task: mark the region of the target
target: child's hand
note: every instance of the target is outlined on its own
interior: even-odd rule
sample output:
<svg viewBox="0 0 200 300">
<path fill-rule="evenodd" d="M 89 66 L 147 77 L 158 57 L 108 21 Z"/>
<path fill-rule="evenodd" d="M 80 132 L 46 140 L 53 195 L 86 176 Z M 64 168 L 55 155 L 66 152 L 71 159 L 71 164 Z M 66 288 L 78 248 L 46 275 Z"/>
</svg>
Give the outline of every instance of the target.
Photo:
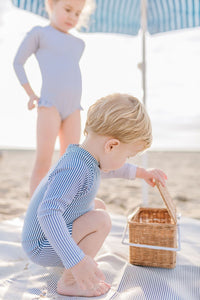
<svg viewBox="0 0 200 300">
<path fill-rule="evenodd" d="M 81 260 L 78 264 L 71 268 L 71 271 L 74 277 L 74 278 L 80 287 L 81 288 L 84 290 L 89 289 L 93 289 L 100 281 L 104 281 L 105 280 L 105 276 L 104 275 L 100 270 L 97 265 L 97 264 L 91 257 L 86 255 L 83 260 Z"/>
<path fill-rule="evenodd" d="M 36 107 L 37 103 L 38 103 L 39 99 L 35 94 L 31 94 L 33 95 L 30 95 L 28 105 L 28 109 L 31 110 Z"/>
<path fill-rule="evenodd" d="M 167 180 L 167 176 L 162 170 L 156 169 L 148 169 L 146 170 L 142 168 L 137 168 L 137 170 L 136 177 L 144 179 L 147 183 L 153 187 L 156 185 L 156 181 L 158 181 L 163 185 L 161 186 L 165 186 L 165 181 Z"/>
</svg>

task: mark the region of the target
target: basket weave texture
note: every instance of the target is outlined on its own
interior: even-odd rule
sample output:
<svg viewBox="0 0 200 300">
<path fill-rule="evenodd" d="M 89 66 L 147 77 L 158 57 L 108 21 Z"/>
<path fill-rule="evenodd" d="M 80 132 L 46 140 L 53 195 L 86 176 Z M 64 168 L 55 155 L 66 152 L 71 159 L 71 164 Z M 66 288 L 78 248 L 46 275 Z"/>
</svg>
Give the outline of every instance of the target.
<svg viewBox="0 0 200 300">
<path fill-rule="evenodd" d="M 164 247 L 177 248 L 177 229 L 176 208 L 172 200 L 166 187 L 162 187 L 161 184 L 157 184 L 158 189 L 167 207 L 168 208 L 138 208 L 129 218 L 128 224 L 129 226 L 129 243 L 141 244 Z M 158 267 L 167 268 L 174 268 L 176 264 L 176 251 L 165 250 L 149 249 L 147 248 L 130 246 L 129 251 L 129 260 L 131 264 L 146 266 Z"/>
</svg>

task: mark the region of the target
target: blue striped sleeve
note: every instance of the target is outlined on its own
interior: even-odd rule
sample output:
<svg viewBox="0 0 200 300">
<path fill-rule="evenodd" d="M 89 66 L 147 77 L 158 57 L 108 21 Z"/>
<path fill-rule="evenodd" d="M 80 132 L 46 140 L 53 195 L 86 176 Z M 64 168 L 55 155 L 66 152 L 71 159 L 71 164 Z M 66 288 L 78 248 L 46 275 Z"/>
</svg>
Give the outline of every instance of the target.
<svg viewBox="0 0 200 300">
<path fill-rule="evenodd" d="M 83 184 L 84 176 L 84 172 L 83 167 L 81 170 L 80 165 L 73 168 L 64 168 L 56 169 L 51 175 L 49 179 L 49 184 L 47 190 L 41 203 L 38 209 L 38 219 L 44 233 L 46 237 L 54 249 L 61 259 L 66 269 L 68 269 L 76 265 L 83 259 L 85 255 L 72 238 L 68 230 L 65 222 L 63 216 L 64 212 L 77 194 L 80 190 Z"/>
<path fill-rule="evenodd" d="M 39 26 L 36 26 L 38 27 L 34 27 L 30 32 L 28 32 L 26 36 L 22 42 L 18 50 L 14 59 L 13 66 L 16 74 L 19 80 L 22 85 L 28 82 L 28 80 L 24 67 L 24 65 L 26 61 L 32 54 L 36 52 L 39 46 Z"/>
<path fill-rule="evenodd" d="M 102 179 L 111 178 L 121 178 L 125 179 L 134 180 L 136 177 L 137 166 L 133 165 L 134 164 L 125 163 L 122 167 L 116 170 L 111 171 L 109 172 L 105 172 L 101 171 L 101 177 Z"/>
</svg>

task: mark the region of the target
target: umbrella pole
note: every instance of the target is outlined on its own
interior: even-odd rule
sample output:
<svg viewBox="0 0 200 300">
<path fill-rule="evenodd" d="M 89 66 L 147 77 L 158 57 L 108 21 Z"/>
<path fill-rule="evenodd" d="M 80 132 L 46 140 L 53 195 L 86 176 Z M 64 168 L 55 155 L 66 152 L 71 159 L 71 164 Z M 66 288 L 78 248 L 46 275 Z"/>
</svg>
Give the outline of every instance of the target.
<svg viewBox="0 0 200 300">
<path fill-rule="evenodd" d="M 146 107 L 146 39 L 147 21 L 147 0 L 141 0 L 141 20 L 142 38 L 142 90 L 143 94 L 142 97 L 143 103 Z"/>
<path fill-rule="evenodd" d="M 141 0 L 141 19 L 142 39 L 142 93 L 143 91 L 142 97 L 143 103 L 146 108 L 146 41 L 147 21 L 147 0 Z M 143 206 L 148 206 L 148 186 L 147 184 L 143 179 L 142 184 L 142 198 Z M 145 152 L 142 156 L 142 166 L 146 169 L 148 165 L 148 159 L 147 152 Z"/>
</svg>

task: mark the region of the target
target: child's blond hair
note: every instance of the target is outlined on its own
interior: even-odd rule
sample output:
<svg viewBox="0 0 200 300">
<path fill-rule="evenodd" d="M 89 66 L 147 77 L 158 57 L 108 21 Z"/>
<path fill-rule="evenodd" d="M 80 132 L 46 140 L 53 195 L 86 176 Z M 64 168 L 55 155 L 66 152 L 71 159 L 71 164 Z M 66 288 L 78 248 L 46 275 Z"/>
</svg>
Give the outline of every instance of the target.
<svg viewBox="0 0 200 300">
<path fill-rule="evenodd" d="M 76 26 L 76 29 L 81 29 L 79 28 L 83 27 L 87 28 L 89 22 L 90 16 L 94 11 L 96 7 L 96 3 L 95 0 L 85 0 L 85 4 L 83 9 L 80 15 L 78 23 Z M 49 16 L 51 14 L 51 10 L 48 4 L 48 0 L 45 0 L 45 8 Z M 50 0 L 56 2 L 61 1 L 59 0 Z"/>
<path fill-rule="evenodd" d="M 139 142 L 143 143 L 144 150 L 150 147 L 152 142 L 152 133 L 151 122 L 145 108 L 141 102 L 136 98 L 130 95 L 126 94 L 120 94 L 119 93 L 115 94 L 109 95 L 98 100 L 92 105 L 90 107 L 88 111 L 86 123 L 84 133 L 86 135 L 91 132 L 95 133 L 102 136 L 108 136 L 117 139 L 123 143 Z"/>
<path fill-rule="evenodd" d="M 78 30 L 82 27 L 87 28 L 89 23 L 90 17 L 94 12 L 96 8 L 96 4 L 95 0 L 86 0 L 84 7 L 79 18 L 78 25 L 77 23 L 76 29 L 78 29 Z"/>
</svg>

